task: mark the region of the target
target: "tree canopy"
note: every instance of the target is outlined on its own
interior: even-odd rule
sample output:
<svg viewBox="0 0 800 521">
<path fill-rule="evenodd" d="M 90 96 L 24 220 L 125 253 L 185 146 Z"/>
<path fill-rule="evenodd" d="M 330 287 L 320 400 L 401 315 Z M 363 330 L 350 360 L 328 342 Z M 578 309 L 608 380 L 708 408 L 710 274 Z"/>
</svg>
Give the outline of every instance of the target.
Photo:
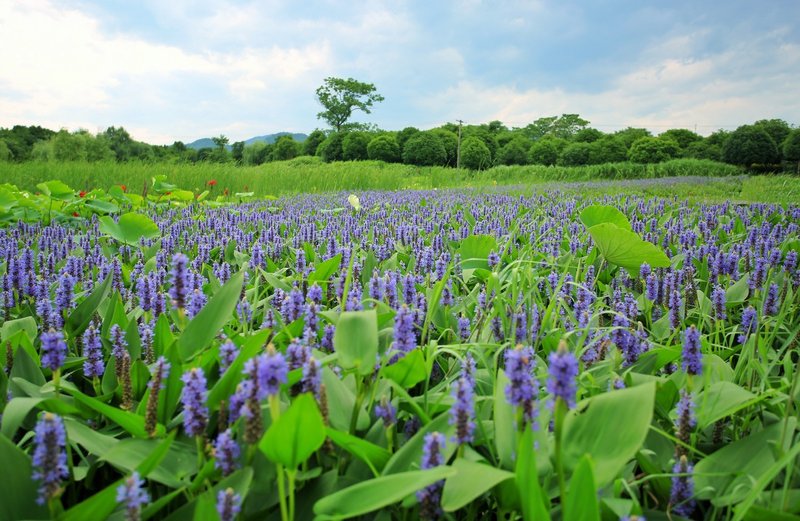
<svg viewBox="0 0 800 521">
<path fill-rule="evenodd" d="M 318 119 L 322 119 L 329 123 L 331 127 L 338 132 L 342 130 L 355 111 L 359 110 L 370 115 L 373 104 L 384 100 L 383 96 L 378 93 L 374 84 L 361 82 L 351 78 L 344 79 L 333 77 L 329 77 L 324 79 L 324 84 L 316 90 L 316 95 L 319 102 L 325 109 L 317 114 Z"/>
</svg>

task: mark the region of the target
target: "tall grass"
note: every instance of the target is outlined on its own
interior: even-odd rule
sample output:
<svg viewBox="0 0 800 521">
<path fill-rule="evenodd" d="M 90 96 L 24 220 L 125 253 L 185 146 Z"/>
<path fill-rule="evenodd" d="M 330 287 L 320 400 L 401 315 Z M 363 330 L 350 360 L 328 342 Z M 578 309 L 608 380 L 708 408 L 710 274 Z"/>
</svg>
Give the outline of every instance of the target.
<svg viewBox="0 0 800 521">
<path fill-rule="evenodd" d="M 211 180 L 217 181 L 215 192 L 254 192 L 257 196 L 348 190 L 383 190 L 443 188 L 516 184 L 530 184 L 559 181 L 586 181 L 602 179 L 628 179 L 697 176 L 729 176 L 743 173 L 739 168 L 714 161 L 683 159 L 652 165 L 617 163 L 579 167 L 550 167 L 537 165 L 517 166 L 502 166 L 479 172 L 440 167 L 420 167 L 371 161 L 323 163 L 316 158 L 306 156 L 289 161 L 277 162 L 251 167 L 209 163 L 194 164 L 90 163 L 31 162 L 18 164 L 0 164 L 0 183 L 10 183 L 34 192 L 38 183 L 54 179 L 61 180 L 76 189 L 85 190 L 123 184 L 133 191 L 140 192 L 153 176 L 161 174 L 180 188 L 195 191 L 203 191 Z"/>
</svg>

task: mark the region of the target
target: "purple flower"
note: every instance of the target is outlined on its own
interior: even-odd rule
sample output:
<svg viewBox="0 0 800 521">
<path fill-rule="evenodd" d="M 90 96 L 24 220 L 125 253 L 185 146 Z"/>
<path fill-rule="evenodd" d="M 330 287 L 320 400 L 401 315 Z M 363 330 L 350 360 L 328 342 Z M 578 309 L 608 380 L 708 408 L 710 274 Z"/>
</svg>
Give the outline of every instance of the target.
<svg viewBox="0 0 800 521">
<path fill-rule="evenodd" d="M 64 340 L 63 332 L 52 330 L 41 334 L 42 353 L 41 360 L 41 366 L 54 371 L 59 370 L 66 360 L 67 346 Z"/>
<path fill-rule="evenodd" d="M 441 495 L 444 483 L 443 481 L 439 481 L 417 492 L 416 496 L 420 504 L 420 517 L 423 519 L 438 519 L 442 514 L 442 510 L 440 505 Z M 424 439 L 423 452 L 421 467 L 424 471 L 444 464 L 444 456 L 443 451 L 445 444 L 445 436 L 438 432 L 433 432 L 426 435 Z"/>
<path fill-rule="evenodd" d="M 682 367 L 689 375 L 698 375 L 702 374 L 702 360 L 700 332 L 693 324 L 685 331 L 682 354 Z"/>
<path fill-rule="evenodd" d="M 207 302 L 207 298 L 205 294 L 199 289 L 194 289 L 189 295 L 187 310 L 186 309 L 188 317 L 193 317 L 197 315 L 203 308 Z"/>
<path fill-rule="evenodd" d="M 512 406 L 519 407 L 523 410 L 523 414 L 526 421 L 532 422 L 535 415 L 535 401 L 537 393 L 533 372 L 535 367 L 534 353 L 532 348 L 519 345 L 514 349 L 506 349 L 505 354 L 505 370 L 510 382 L 506 387 L 505 392 L 507 399 Z"/>
<path fill-rule="evenodd" d="M 321 343 L 321 348 L 326 351 L 330 352 L 334 352 L 334 342 L 335 326 L 332 324 L 327 324 L 324 328 L 323 333 L 323 337 Z"/>
<path fill-rule="evenodd" d="M 33 467 L 32 479 L 40 482 L 38 493 L 37 503 L 41 505 L 52 499 L 56 498 L 61 492 L 61 481 L 69 477 L 69 471 L 67 463 L 67 456 L 65 451 L 66 443 L 66 434 L 62 419 L 57 415 L 47 412 L 42 415 L 35 426 L 34 435 L 34 451 L 32 459 Z"/>
<path fill-rule="evenodd" d="M 242 500 L 240 495 L 236 493 L 232 488 L 218 491 L 216 508 L 220 518 L 220 521 L 234 521 L 241 509 L 241 504 Z"/>
<path fill-rule="evenodd" d="M 111 354 L 119 361 L 127 351 L 128 344 L 125 339 L 123 329 L 117 324 L 113 324 L 109 330 L 109 335 L 111 340 L 112 348 Z"/>
<path fill-rule="evenodd" d="M 313 357 L 309 357 L 307 361 L 303 364 L 302 369 L 301 387 L 302 392 L 309 392 L 313 393 L 315 397 L 319 398 L 319 395 L 321 383 L 321 370 L 319 361 Z"/>
<path fill-rule="evenodd" d="M 173 305 L 177 308 L 184 308 L 186 303 L 186 297 L 190 289 L 187 266 L 188 262 L 187 256 L 181 253 L 176 253 L 172 259 L 172 265 L 170 273 L 170 282 L 171 286 L 169 292 L 170 297 L 173 301 Z"/>
<path fill-rule="evenodd" d="M 776 283 L 772 283 L 769 287 L 764 300 L 763 307 L 763 315 L 768 316 L 772 315 L 773 316 L 778 314 L 779 310 L 778 287 Z"/>
<path fill-rule="evenodd" d="M 715 317 L 720 320 L 724 320 L 727 318 L 726 305 L 726 292 L 720 285 L 716 285 L 712 292 L 712 301 Z"/>
<path fill-rule="evenodd" d="M 548 370 L 547 389 L 553 396 L 553 403 L 558 399 L 562 399 L 571 410 L 575 405 L 577 386 L 576 378 L 579 372 L 579 364 L 577 359 L 572 352 L 567 351 L 565 344 L 563 342 L 559 347 L 557 351 L 551 352 L 548 358 L 549 365 Z"/>
<path fill-rule="evenodd" d="M 462 341 L 466 341 L 470 339 L 471 333 L 471 327 L 469 318 L 462 313 L 458 319 L 458 327 L 459 335 Z"/>
<path fill-rule="evenodd" d="M 681 322 L 680 317 L 681 308 L 683 304 L 683 300 L 679 291 L 674 289 L 669 295 L 669 318 L 670 324 L 673 330 L 678 328 Z"/>
<path fill-rule="evenodd" d="M 691 516 L 697 503 L 692 498 L 694 494 L 693 465 L 688 462 L 687 458 L 684 454 L 675 464 L 673 468 L 673 473 L 681 475 L 672 476 L 672 485 L 670 497 L 670 504 L 674 512 L 679 515 L 686 517 Z"/>
<path fill-rule="evenodd" d="M 496 266 L 500 263 L 500 256 L 495 252 L 493 251 L 489 253 L 487 260 L 488 265 L 490 269 L 494 268 Z"/>
<path fill-rule="evenodd" d="M 753 334 L 756 330 L 758 326 L 758 319 L 756 310 L 753 306 L 749 306 L 742 312 L 741 328 L 741 332 L 738 338 L 738 343 L 745 343 L 750 334 Z"/>
<path fill-rule="evenodd" d="M 379 404 L 374 405 L 374 411 L 377 418 L 382 420 L 384 424 L 384 427 L 388 429 L 391 425 L 395 424 L 397 420 L 396 415 L 396 408 L 385 398 Z"/>
<path fill-rule="evenodd" d="M 234 472 L 238 467 L 237 461 L 240 454 L 240 447 L 233 438 L 232 430 L 228 429 L 219 434 L 214 444 L 213 452 L 215 459 L 215 467 L 221 471 L 223 476 L 227 476 Z"/>
<path fill-rule="evenodd" d="M 658 299 L 659 291 L 659 283 L 658 278 L 655 272 L 651 272 L 646 279 L 646 297 L 651 301 L 655 301 Z"/>
<path fill-rule="evenodd" d="M 416 338 L 416 334 L 414 328 L 414 313 L 404 304 L 397 312 L 394 319 L 394 346 L 396 350 L 402 353 L 407 353 L 411 351 L 415 348 L 417 343 Z"/>
<path fill-rule="evenodd" d="M 258 379 L 259 386 L 262 392 L 269 396 L 279 394 L 281 384 L 286 383 L 288 374 L 288 367 L 284 356 L 280 353 L 271 350 L 266 353 L 259 356 L 260 362 L 259 366 Z"/>
<path fill-rule="evenodd" d="M 83 365 L 83 369 L 84 375 L 88 378 L 103 376 L 105 369 L 101 341 L 97 331 L 93 325 L 90 325 L 85 331 L 82 336 L 83 351 L 83 355 L 86 359 Z"/>
<path fill-rule="evenodd" d="M 456 426 L 456 432 L 452 441 L 458 444 L 471 443 L 473 440 L 473 433 L 475 428 L 474 417 L 474 383 L 466 373 L 462 370 L 462 375 L 456 381 L 450 392 L 454 402 L 450 409 L 450 424 Z"/>
<path fill-rule="evenodd" d="M 138 521 L 141 517 L 141 508 L 150 501 L 150 496 L 143 486 L 144 482 L 140 477 L 138 472 L 134 471 L 131 476 L 125 479 L 122 485 L 117 488 L 117 501 L 123 504 L 126 510 L 126 521 Z"/>
<path fill-rule="evenodd" d="M 207 394 L 207 383 L 202 368 L 192 368 L 182 375 L 181 379 L 184 384 L 181 396 L 181 400 L 184 410 L 184 427 L 185 431 L 188 436 L 201 436 L 204 432 L 208 422 L 209 411 L 206 404 Z"/>
<path fill-rule="evenodd" d="M 235 360 L 239 353 L 239 351 L 235 344 L 230 340 L 226 340 L 220 347 L 220 361 L 219 359 L 220 374 L 223 374 Z"/>
</svg>

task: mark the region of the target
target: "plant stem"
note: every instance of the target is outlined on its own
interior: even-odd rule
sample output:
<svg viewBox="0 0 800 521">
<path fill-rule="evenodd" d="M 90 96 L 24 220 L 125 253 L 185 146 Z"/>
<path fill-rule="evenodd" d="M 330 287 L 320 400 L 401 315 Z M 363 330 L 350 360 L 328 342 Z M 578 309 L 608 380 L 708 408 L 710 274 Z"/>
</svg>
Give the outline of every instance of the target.
<svg viewBox="0 0 800 521">
<path fill-rule="evenodd" d="M 562 459 L 562 444 L 563 424 L 567 410 L 567 406 L 563 399 L 559 398 L 555 402 L 554 413 L 555 457 L 556 468 L 558 476 L 561 504 L 564 505 L 566 500 L 566 484 Z"/>
</svg>

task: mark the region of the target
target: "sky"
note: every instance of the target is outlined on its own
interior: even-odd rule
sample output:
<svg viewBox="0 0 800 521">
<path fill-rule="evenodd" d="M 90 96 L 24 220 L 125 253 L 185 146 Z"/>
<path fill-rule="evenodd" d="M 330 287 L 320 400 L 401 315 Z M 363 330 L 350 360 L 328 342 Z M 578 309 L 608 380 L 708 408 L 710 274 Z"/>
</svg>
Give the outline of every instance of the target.
<svg viewBox="0 0 800 521">
<path fill-rule="evenodd" d="M 357 112 L 353 119 L 395 131 L 410 126 L 426 129 L 459 119 L 474 125 L 498 119 L 510 127 L 522 127 L 543 116 L 576 112 L 606 133 L 630 126 L 645 127 L 656 133 L 669 128 L 688 128 L 706 135 L 720 128 L 730 129 L 765 118 L 781 118 L 794 125 L 800 124 L 800 0 L 545 0 L 307 1 L 248 0 L 0 0 L 0 128 L 21 124 L 99 132 L 112 125 L 125 127 L 136 139 L 159 145 L 224 134 L 234 141 L 279 131 L 306 132 L 327 126 L 315 116 L 321 110 L 314 93 L 326 77 L 350 77 L 373 84 L 385 98 L 368 116 Z"/>
</svg>

